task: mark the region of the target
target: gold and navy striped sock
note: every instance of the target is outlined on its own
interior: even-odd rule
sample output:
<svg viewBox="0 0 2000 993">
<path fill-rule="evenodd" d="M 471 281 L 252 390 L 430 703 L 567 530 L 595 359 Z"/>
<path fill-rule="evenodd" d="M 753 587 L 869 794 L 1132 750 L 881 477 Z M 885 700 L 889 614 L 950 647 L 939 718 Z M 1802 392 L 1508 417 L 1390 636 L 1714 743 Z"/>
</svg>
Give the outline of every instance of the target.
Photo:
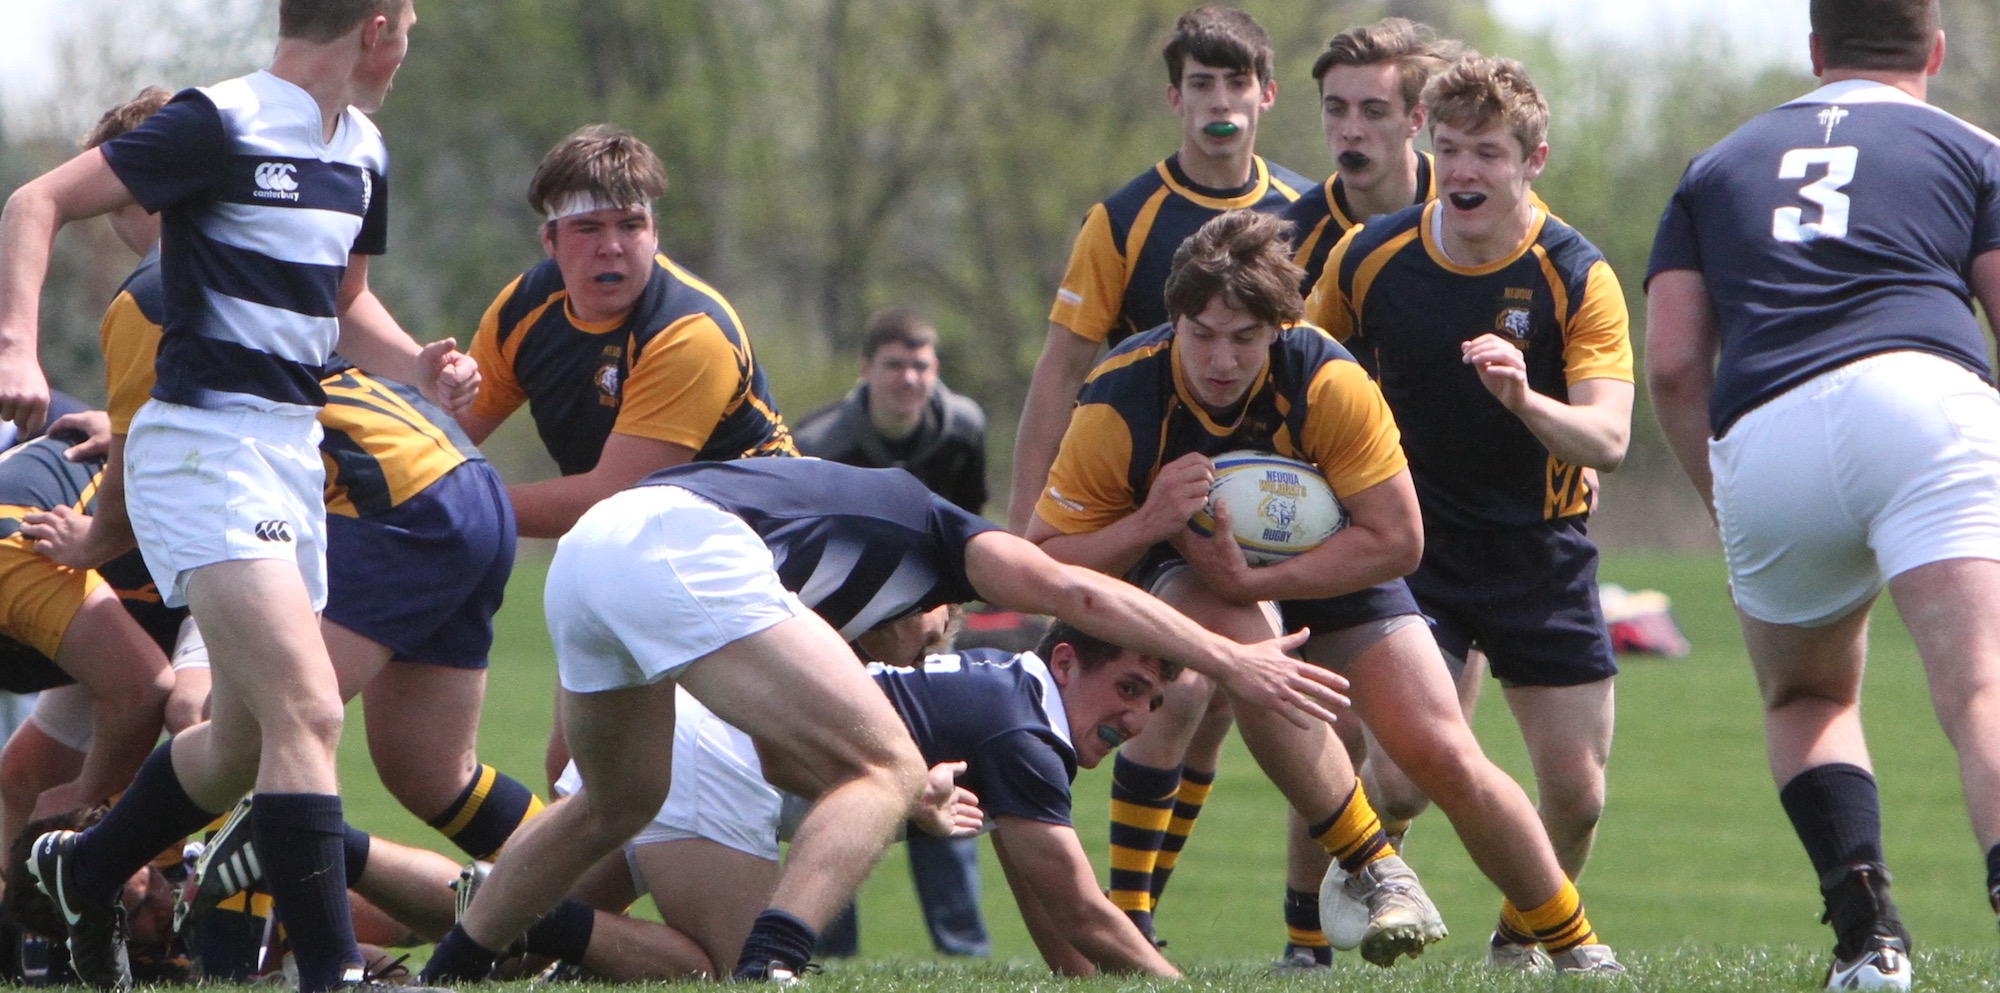
<svg viewBox="0 0 2000 993">
<path fill-rule="evenodd" d="M 1373 861 L 1396 853 L 1383 831 L 1379 818 L 1368 801 L 1359 781 L 1337 812 L 1324 821 L 1309 827 L 1309 833 L 1351 875 Z"/>
<path fill-rule="evenodd" d="M 1151 886 L 1152 902 L 1156 906 L 1177 864 L 1178 859 L 1211 791 L 1217 772 L 1213 769 L 1202 771 L 1184 765 L 1181 770 L 1181 780 L 1152 876 Z"/>
<path fill-rule="evenodd" d="M 1110 832 L 1111 849 L 1110 900 L 1136 922 L 1143 933 L 1151 935 L 1152 875 L 1171 816 L 1180 780 L 1180 770 L 1149 767 L 1119 756 L 1113 763 Z"/>
<path fill-rule="evenodd" d="M 1551 955 L 1560 955 L 1580 945 L 1598 943 L 1599 939 L 1585 914 L 1580 895 L 1573 883 L 1565 878 L 1561 890 L 1540 906 L 1524 911 L 1507 904 L 1503 905 L 1503 921 L 1520 931 L 1531 932 Z"/>
<path fill-rule="evenodd" d="M 1318 893 L 1293 889 L 1288 886 L 1285 893 L 1283 914 L 1287 933 L 1287 941 L 1284 955 L 1288 958 L 1297 951 L 1309 952 L 1318 965 L 1332 965 L 1332 950 L 1322 930 Z"/>
<path fill-rule="evenodd" d="M 544 806 L 529 788 L 489 765 L 480 765 L 456 800 L 441 814 L 427 822 L 473 858 L 483 860 L 494 858 L 512 833 L 526 820 L 542 810 Z"/>
</svg>

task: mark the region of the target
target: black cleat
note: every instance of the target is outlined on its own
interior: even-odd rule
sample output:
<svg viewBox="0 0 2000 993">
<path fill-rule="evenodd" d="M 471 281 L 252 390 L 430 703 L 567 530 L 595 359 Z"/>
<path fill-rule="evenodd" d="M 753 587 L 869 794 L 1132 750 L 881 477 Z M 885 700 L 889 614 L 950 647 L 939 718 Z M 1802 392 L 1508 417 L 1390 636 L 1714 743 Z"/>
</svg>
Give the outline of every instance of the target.
<svg viewBox="0 0 2000 993">
<path fill-rule="evenodd" d="M 75 891 L 74 870 L 75 846 L 80 833 L 72 831 L 56 831 L 39 836 L 33 845 L 28 869 L 40 890 L 52 899 L 68 926 L 67 944 L 73 969 L 81 982 L 103 989 L 123 990 L 132 987 L 132 977 L 126 945 L 125 910 L 115 899 L 102 905 L 81 900 Z"/>
</svg>

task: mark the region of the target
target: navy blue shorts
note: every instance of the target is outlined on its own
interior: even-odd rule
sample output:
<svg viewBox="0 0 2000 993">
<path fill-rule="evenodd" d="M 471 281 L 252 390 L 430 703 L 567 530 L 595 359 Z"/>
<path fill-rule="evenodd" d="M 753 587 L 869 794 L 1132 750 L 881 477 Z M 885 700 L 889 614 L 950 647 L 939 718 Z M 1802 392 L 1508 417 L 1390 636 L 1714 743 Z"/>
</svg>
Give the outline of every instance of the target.
<svg viewBox="0 0 2000 993">
<path fill-rule="evenodd" d="M 1426 520 L 1426 549 L 1419 568 L 1406 579 L 1410 589 L 1432 620 L 1439 645 L 1446 653 L 1462 660 L 1473 646 L 1485 652 L 1494 675 L 1507 685 L 1550 686 L 1581 685 L 1612 677 L 1618 672 L 1596 590 L 1598 554 L 1579 521 L 1551 521 L 1524 528 L 1472 529 Z"/>
<path fill-rule="evenodd" d="M 503 481 L 487 462 L 469 460 L 415 496 L 386 512 L 360 518 L 328 514 L 328 601 L 323 616 L 391 649 L 394 661 L 419 662 L 463 669 L 485 669 L 493 638 L 492 618 L 501 605 L 515 556 L 516 524 Z"/>
<path fill-rule="evenodd" d="M 1398 579 L 1343 595 L 1328 598 L 1280 601 L 1278 605 L 1286 632 L 1309 626 L 1315 634 L 1338 631 L 1367 622 L 1420 613 L 1417 601 L 1403 580 Z M 1169 570 L 1185 567 L 1185 562 L 1165 544 L 1156 546 L 1126 576 L 1128 582 L 1150 592 Z"/>
</svg>

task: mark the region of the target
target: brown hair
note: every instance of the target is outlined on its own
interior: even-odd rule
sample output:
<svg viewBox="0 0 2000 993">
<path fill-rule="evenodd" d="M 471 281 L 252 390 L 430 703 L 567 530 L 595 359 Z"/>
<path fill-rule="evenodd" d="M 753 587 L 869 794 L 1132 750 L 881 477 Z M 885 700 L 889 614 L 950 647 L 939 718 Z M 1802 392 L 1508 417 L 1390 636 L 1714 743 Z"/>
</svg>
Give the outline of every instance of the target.
<svg viewBox="0 0 2000 993">
<path fill-rule="evenodd" d="M 1469 50 L 1426 85 L 1422 97 L 1433 131 L 1440 124 L 1476 132 L 1498 120 L 1520 144 L 1525 159 L 1546 141 L 1549 116 L 1548 107 L 1522 65 L 1516 60 L 1483 56 Z"/>
<path fill-rule="evenodd" d="M 551 201 L 568 195 L 587 194 L 617 205 L 649 203 L 665 192 L 667 181 L 664 166 L 654 152 L 627 129 L 605 124 L 591 124 L 578 129 L 553 147 L 539 164 L 529 184 L 528 201 L 536 213 L 546 215 Z"/>
<path fill-rule="evenodd" d="M 1237 8 L 1220 6 L 1203 6 L 1180 16 L 1162 51 L 1171 85 L 1180 86 L 1186 61 L 1191 58 L 1205 65 L 1237 71 L 1253 71 L 1260 84 L 1272 80 L 1272 46 L 1267 32 L 1250 14 Z"/>
<path fill-rule="evenodd" d="M 120 136 L 136 127 L 171 100 L 172 94 L 159 86 L 147 86 L 132 99 L 107 110 L 90 130 L 79 139 L 79 149 L 88 150 Z"/>
<path fill-rule="evenodd" d="M 1275 217 L 1251 210 L 1233 210 L 1207 221 L 1175 251 L 1166 285 L 1166 304 L 1171 319 L 1198 314 L 1218 297 L 1271 325 L 1283 326 L 1295 323 L 1304 315 L 1299 289 L 1304 271 L 1292 260 L 1287 225 Z"/>
<path fill-rule="evenodd" d="M 393 27 L 397 24 L 399 16 L 414 0 L 281 0 L 279 8 L 279 37 L 321 43 L 337 39 L 364 21 L 377 15 L 387 17 Z"/>
<path fill-rule="evenodd" d="M 1937 0 L 1810 0 L 1810 21 L 1824 68 L 1903 71 L 1920 71 L 1926 67 L 1941 22 Z"/>
<path fill-rule="evenodd" d="M 1336 66 L 1366 67 L 1392 63 L 1398 71 L 1404 113 L 1417 105 L 1426 82 L 1455 55 L 1459 47 L 1456 42 L 1438 40 L 1430 27 L 1401 17 L 1388 17 L 1369 25 L 1354 27 L 1335 36 L 1313 64 L 1311 76 L 1318 84 Z"/>
<path fill-rule="evenodd" d="M 914 350 L 937 345 L 938 337 L 934 326 L 916 311 L 906 308 L 890 308 L 877 312 L 869 317 L 864 326 L 863 358 L 870 360 L 883 345 L 895 344 Z"/>
<path fill-rule="evenodd" d="M 1046 662 L 1057 644 L 1069 644 L 1075 653 L 1082 671 L 1088 673 L 1098 671 L 1127 650 L 1119 646 L 1085 633 L 1064 621 L 1058 620 L 1052 623 L 1034 652 Z M 1183 671 L 1180 664 L 1164 659 L 1155 659 L 1159 663 L 1160 679 L 1164 683 L 1173 681 Z"/>
</svg>

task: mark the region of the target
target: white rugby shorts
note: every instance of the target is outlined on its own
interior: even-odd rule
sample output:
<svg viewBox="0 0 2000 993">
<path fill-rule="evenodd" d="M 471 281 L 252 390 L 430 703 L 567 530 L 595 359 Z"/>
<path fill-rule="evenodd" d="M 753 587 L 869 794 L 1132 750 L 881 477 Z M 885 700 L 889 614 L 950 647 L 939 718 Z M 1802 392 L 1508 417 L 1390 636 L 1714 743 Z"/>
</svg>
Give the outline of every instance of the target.
<svg viewBox="0 0 2000 993">
<path fill-rule="evenodd" d="M 51 739 L 75 752 L 87 753 L 94 739 L 94 707 L 88 690 L 80 684 L 69 684 L 38 692 L 29 720 Z"/>
<path fill-rule="evenodd" d="M 674 486 L 656 485 L 628 488 L 595 505 L 560 541 L 546 580 L 545 619 L 556 649 L 560 684 L 570 692 L 595 693 L 650 684 L 727 645 L 809 611 L 777 578 L 772 556 L 762 540 L 742 520 L 694 494 Z"/>
<path fill-rule="evenodd" d="M 224 561 L 279 559 L 296 561 L 316 611 L 324 606 L 326 595 L 324 468 L 318 446 L 322 431 L 311 411 L 206 410 L 150 400 L 133 417 L 125 450 L 127 501 L 132 527 L 152 578 L 168 606 L 185 605 L 187 579 L 194 569 Z"/>
<path fill-rule="evenodd" d="M 1889 578 L 1925 564 L 1959 558 L 2000 559 L 2000 393 L 1954 361 L 1924 353 L 1901 351 L 1875 355 L 1824 373 L 1747 412 L 1709 450 L 1717 514 L 1736 603 L 1746 614 L 1769 623 L 1815 626 L 1839 619 L 1880 591 Z"/>
<path fill-rule="evenodd" d="M 654 819 L 626 844 L 628 858 L 635 847 L 656 842 L 704 839 L 771 862 L 778 859 L 778 828 L 781 793 L 764 780 L 754 744 L 748 735 L 720 719 L 687 692 L 676 687 L 675 719 L 670 792 Z M 568 764 L 557 784 L 558 793 L 574 793 L 582 783 L 575 762 Z"/>
</svg>

